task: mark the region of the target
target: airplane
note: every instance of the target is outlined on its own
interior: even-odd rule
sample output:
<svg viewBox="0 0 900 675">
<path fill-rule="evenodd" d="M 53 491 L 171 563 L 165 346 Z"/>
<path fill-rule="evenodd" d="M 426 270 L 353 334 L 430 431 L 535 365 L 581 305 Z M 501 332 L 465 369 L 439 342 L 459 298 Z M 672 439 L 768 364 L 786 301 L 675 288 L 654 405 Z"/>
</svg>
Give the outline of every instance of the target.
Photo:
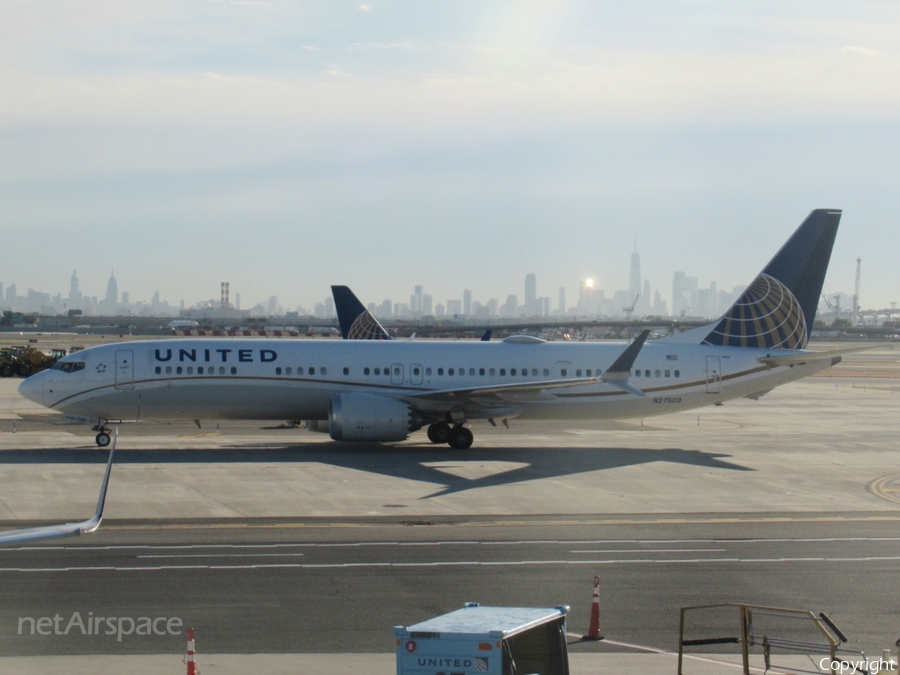
<svg viewBox="0 0 900 675">
<path fill-rule="evenodd" d="M 94 515 L 89 519 L 81 522 L 6 531 L 0 532 L 0 546 L 82 535 L 96 531 L 99 527 L 102 520 L 115 450 L 117 434 L 113 439 L 100 492 L 96 509 Z"/>
<path fill-rule="evenodd" d="M 93 424 L 100 447 L 109 443 L 108 426 L 112 421 L 226 419 L 309 420 L 308 429 L 328 433 L 335 441 L 398 442 L 426 426 L 429 440 L 463 450 L 474 443 L 469 421 L 503 419 L 614 419 L 639 418 L 688 410 L 745 397 L 756 399 L 777 387 L 834 366 L 848 350 L 814 352 L 806 349 L 841 215 L 838 209 L 814 209 L 724 316 L 700 328 L 649 341 L 646 330 L 633 342 L 547 342 L 534 336 L 516 335 L 494 342 L 419 340 L 303 340 L 199 338 L 133 342 L 96 346 L 62 358 L 52 368 L 25 379 L 18 388 L 21 394 L 74 420 Z"/>
</svg>

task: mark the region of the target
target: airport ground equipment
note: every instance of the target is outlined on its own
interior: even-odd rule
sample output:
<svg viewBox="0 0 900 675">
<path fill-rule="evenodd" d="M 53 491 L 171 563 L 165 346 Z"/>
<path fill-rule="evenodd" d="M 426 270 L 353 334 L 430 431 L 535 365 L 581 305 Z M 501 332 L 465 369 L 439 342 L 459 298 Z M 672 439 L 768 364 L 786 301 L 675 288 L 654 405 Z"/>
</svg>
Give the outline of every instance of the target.
<svg viewBox="0 0 900 675">
<path fill-rule="evenodd" d="M 66 356 L 66 351 L 62 349 L 52 349 L 48 353 L 30 346 L 14 346 L 0 350 L 0 377 L 11 377 L 15 376 L 26 377 L 51 367 L 61 358 Z"/>
<path fill-rule="evenodd" d="M 801 654 L 813 657 L 811 662 L 828 664 L 825 670 L 801 670 L 778 663 L 779 672 L 804 673 L 828 672 L 834 674 L 851 672 L 850 665 L 856 664 L 856 672 L 867 673 L 869 661 L 862 651 L 840 647 L 848 639 L 825 613 L 816 614 L 809 610 L 799 610 L 735 603 L 722 603 L 709 605 L 682 607 L 680 615 L 678 662 L 678 675 L 685 675 L 683 668 L 684 648 L 733 644 L 740 645 L 742 657 L 742 672 L 747 675 L 751 672 L 750 659 L 752 647 L 761 647 L 766 671 L 771 668 L 773 649 L 786 653 Z M 725 624 L 721 610 L 731 613 L 737 611 L 739 628 L 737 635 L 685 639 L 686 615 L 690 612 L 694 616 L 704 613 L 707 624 L 721 631 Z M 778 631 L 778 635 L 768 634 L 773 629 Z"/>
<path fill-rule="evenodd" d="M 397 675 L 433 675 L 439 672 L 467 675 L 508 675 L 538 673 L 542 675 L 569 675 L 566 635 L 566 617 L 569 611 L 568 605 L 552 608 L 484 607 L 476 603 L 466 603 L 463 608 L 408 627 L 398 626 L 393 629 L 396 637 Z"/>
</svg>

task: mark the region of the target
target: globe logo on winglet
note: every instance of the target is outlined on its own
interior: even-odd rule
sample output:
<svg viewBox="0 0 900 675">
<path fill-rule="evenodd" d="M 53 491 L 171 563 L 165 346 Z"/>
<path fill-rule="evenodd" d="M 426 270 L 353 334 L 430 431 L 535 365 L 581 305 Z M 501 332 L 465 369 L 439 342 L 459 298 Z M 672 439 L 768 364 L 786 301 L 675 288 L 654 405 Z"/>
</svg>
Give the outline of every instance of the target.
<svg viewBox="0 0 900 675">
<path fill-rule="evenodd" d="M 705 339 L 702 343 L 712 345 L 767 348 L 804 349 L 808 342 L 806 322 L 798 300 L 785 285 L 769 275 L 760 274 Z"/>
</svg>

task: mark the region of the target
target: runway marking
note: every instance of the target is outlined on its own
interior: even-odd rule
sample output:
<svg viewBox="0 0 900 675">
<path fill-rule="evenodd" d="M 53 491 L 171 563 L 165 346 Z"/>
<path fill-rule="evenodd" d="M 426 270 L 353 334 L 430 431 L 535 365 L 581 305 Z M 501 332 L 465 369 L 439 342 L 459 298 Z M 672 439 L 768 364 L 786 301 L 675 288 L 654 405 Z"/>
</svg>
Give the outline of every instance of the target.
<svg viewBox="0 0 900 675">
<path fill-rule="evenodd" d="M 600 554 L 623 553 L 633 553 L 686 552 L 724 552 L 728 549 L 721 549 L 717 548 L 715 549 L 619 549 L 597 550 L 570 550 L 569 553 L 576 554 Z"/>
<path fill-rule="evenodd" d="M 218 530 L 241 529 L 245 530 L 260 529 L 304 529 L 317 530 L 350 529 L 380 529 L 410 526 L 444 528 L 465 528 L 534 526 L 555 527 L 566 526 L 645 525 L 765 524 L 776 523 L 796 524 L 801 523 L 867 523 L 900 522 L 900 515 L 879 516 L 829 516 L 807 517 L 769 517 L 661 518 L 647 519 L 627 518 L 584 520 L 507 520 L 455 523 L 431 522 L 424 524 L 398 522 L 392 523 L 285 523 L 249 524 L 245 522 L 231 523 L 190 524 L 124 525 L 104 525 L 103 531 L 170 530 Z"/>
<path fill-rule="evenodd" d="M 138 555 L 135 559 L 158 559 L 163 558 L 167 559 L 178 558 L 212 558 L 225 557 L 229 558 L 244 557 L 283 557 L 296 556 L 301 557 L 305 555 L 304 553 L 294 552 L 287 552 L 283 553 L 256 553 L 234 554 L 229 553 L 189 554 L 150 555 Z"/>
<path fill-rule="evenodd" d="M 900 473 L 887 475 L 870 482 L 867 488 L 869 492 L 878 497 L 896 503 L 900 503 Z"/>
<path fill-rule="evenodd" d="M 861 557 L 806 557 L 744 558 L 638 559 L 561 560 L 481 561 L 382 562 L 306 563 L 280 563 L 229 565 L 170 565 L 148 566 L 104 566 L 25 568 L 18 567 L 0 568 L 0 572 L 68 572 L 91 571 L 158 571 L 181 570 L 241 570 L 286 568 L 307 569 L 421 568 L 450 567 L 508 567 L 566 565 L 615 565 L 656 564 L 665 565 L 680 564 L 689 565 L 693 564 L 728 563 L 750 564 L 763 563 L 830 562 L 869 562 L 900 561 L 900 556 L 865 556 Z"/>
<path fill-rule="evenodd" d="M 472 546 L 519 546 L 548 545 L 571 546 L 626 544 L 736 544 L 797 543 L 881 542 L 900 542 L 900 537 L 813 537 L 809 538 L 760 538 L 724 539 L 720 538 L 698 539 L 605 539 L 583 540 L 521 540 L 499 541 L 459 540 L 443 540 L 416 542 L 386 541 L 380 542 L 314 542 L 247 544 L 158 544 L 85 546 L 76 544 L 47 546 L 37 545 L 0 548 L 0 556 L 13 552 L 58 551 L 148 551 L 183 550 L 198 551 L 207 549 L 222 550 L 241 550 L 260 549 L 264 550 L 296 548 L 318 549 L 407 547 Z M 721 551 L 726 549 L 683 549 L 667 548 L 663 549 L 613 549 L 568 551 L 574 553 L 668 552 L 673 551 Z M 274 553 L 270 555 L 292 555 L 289 553 Z M 198 553 L 195 557 L 208 557 Z M 250 553 L 233 555 L 255 555 Z"/>
</svg>

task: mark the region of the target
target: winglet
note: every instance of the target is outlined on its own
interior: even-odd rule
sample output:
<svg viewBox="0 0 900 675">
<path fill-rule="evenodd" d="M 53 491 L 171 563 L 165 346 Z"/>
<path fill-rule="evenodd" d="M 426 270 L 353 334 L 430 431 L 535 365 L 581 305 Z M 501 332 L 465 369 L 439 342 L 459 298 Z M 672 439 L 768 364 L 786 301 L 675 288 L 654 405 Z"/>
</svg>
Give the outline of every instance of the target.
<svg viewBox="0 0 900 675">
<path fill-rule="evenodd" d="M 609 376 L 629 373 L 638 355 L 650 333 L 650 329 L 645 329 L 626 349 L 618 358 L 604 373 L 604 377 Z"/>
<path fill-rule="evenodd" d="M 392 339 L 388 333 L 372 314 L 365 308 L 349 287 L 340 285 L 332 285 L 331 287 L 343 339 L 355 339 L 388 340 Z"/>
<path fill-rule="evenodd" d="M 638 355 L 650 333 L 650 329 L 645 329 L 626 349 L 613 364 L 602 374 L 602 380 L 610 385 L 639 397 L 645 396 L 644 392 L 629 381 L 630 371 Z"/>
<path fill-rule="evenodd" d="M 99 526 L 102 519 L 118 434 L 118 429 L 112 443 L 104 477 L 102 482 L 96 510 L 91 518 L 82 522 L 8 531 L 0 533 L 0 546 L 4 545 L 22 543 L 75 536 L 95 531 Z"/>
</svg>

